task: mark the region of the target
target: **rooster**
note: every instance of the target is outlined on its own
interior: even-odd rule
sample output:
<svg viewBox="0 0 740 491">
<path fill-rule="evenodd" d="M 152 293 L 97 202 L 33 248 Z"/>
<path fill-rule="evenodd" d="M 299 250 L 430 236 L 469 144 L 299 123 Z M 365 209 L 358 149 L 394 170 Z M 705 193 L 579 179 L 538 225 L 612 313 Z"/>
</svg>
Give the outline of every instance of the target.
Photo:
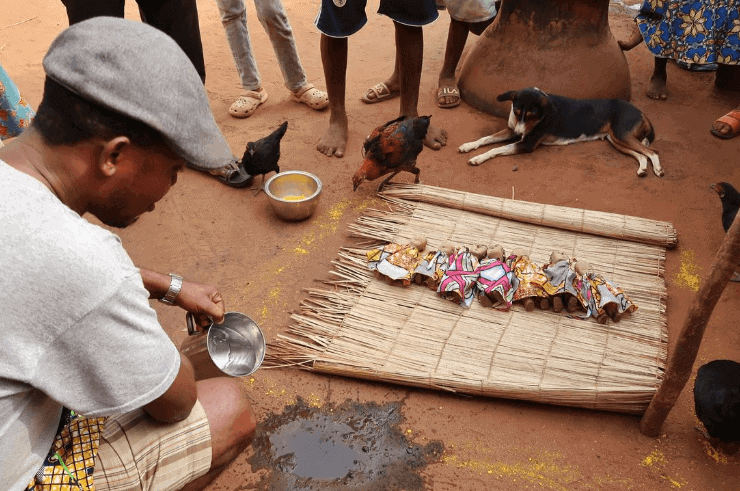
<svg viewBox="0 0 740 491">
<path fill-rule="evenodd" d="M 740 441 L 740 363 L 729 360 L 714 360 L 702 366 L 698 370 L 694 387 L 694 398 L 696 415 L 706 429 L 705 436 L 709 438 L 710 443 L 715 444 Z M 700 428 L 696 428 L 703 433 Z"/>
<path fill-rule="evenodd" d="M 424 146 L 423 142 L 428 130 L 431 116 L 411 117 L 402 116 L 376 128 L 366 139 L 363 145 L 362 154 L 365 159 L 362 166 L 354 175 L 352 179 L 354 190 L 364 181 L 371 181 L 387 174 L 392 174 L 381 182 L 378 188 L 378 192 L 397 174 L 403 170 L 415 174 L 415 183 L 419 183 L 419 175 L 420 171 L 416 166 L 416 160 Z"/>
<path fill-rule="evenodd" d="M 271 171 L 280 172 L 278 164 L 280 156 L 280 142 L 287 129 L 288 122 L 286 121 L 272 133 L 254 142 L 249 142 L 247 145 L 241 161 L 241 165 L 246 172 L 251 176 L 262 175 L 262 184 L 255 195 L 264 189 L 265 175 Z"/>
<path fill-rule="evenodd" d="M 722 225 L 725 232 L 727 232 L 732 224 L 740 208 L 740 194 L 733 186 L 726 182 L 720 182 L 709 186 L 718 193 L 718 194 L 722 203 Z M 740 273 L 734 272 L 732 277 L 729 280 L 733 282 L 740 282 Z"/>
</svg>

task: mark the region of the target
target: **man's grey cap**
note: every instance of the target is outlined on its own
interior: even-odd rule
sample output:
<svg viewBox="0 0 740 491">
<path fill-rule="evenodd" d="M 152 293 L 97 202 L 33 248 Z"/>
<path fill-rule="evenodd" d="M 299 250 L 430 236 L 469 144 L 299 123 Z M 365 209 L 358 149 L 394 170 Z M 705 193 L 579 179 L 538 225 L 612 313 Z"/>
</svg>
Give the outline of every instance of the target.
<svg viewBox="0 0 740 491">
<path fill-rule="evenodd" d="M 235 160 L 229 146 L 215 122 L 203 84 L 194 66 L 175 41 L 161 31 L 143 23 L 110 17 L 96 17 L 71 26 L 62 32 L 52 43 L 43 61 L 43 66 L 48 77 L 85 99 L 144 123 L 160 133 L 167 144 L 176 154 L 194 167 L 206 170 L 222 167 Z"/>
</svg>

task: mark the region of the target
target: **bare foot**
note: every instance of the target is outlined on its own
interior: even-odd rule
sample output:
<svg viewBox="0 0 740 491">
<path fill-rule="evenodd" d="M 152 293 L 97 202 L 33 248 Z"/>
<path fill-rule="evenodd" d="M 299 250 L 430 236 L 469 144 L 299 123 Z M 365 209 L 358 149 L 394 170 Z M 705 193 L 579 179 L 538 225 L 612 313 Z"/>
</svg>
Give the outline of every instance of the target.
<svg viewBox="0 0 740 491">
<path fill-rule="evenodd" d="M 666 79 L 654 73 L 650 80 L 650 84 L 648 89 L 646 93 L 647 96 L 654 99 L 666 100 L 667 96 Z"/>
<path fill-rule="evenodd" d="M 628 38 L 624 40 L 618 40 L 618 44 L 620 48 L 624 51 L 628 51 L 632 49 L 641 43 L 643 39 L 642 35 L 636 23 L 633 23 L 632 29 Z"/>
<path fill-rule="evenodd" d="M 332 157 L 342 158 L 344 155 L 346 144 L 348 137 L 348 124 L 346 116 L 335 120 L 330 120 L 330 125 L 326 132 L 322 137 L 317 146 L 317 150 L 327 156 Z"/>
<path fill-rule="evenodd" d="M 441 147 L 446 145 L 447 139 L 447 132 L 443 129 L 438 128 L 434 126 L 430 125 L 428 129 L 424 143 L 425 145 L 433 150 L 439 150 Z"/>
</svg>

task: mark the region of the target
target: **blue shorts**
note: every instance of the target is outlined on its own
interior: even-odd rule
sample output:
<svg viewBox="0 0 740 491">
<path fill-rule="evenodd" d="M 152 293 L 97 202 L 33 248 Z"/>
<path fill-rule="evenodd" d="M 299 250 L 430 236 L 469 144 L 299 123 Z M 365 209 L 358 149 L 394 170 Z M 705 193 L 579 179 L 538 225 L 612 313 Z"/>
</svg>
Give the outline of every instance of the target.
<svg viewBox="0 0 740 491">
<path fill-rule="evenodd" d="M 348 37 L 361 29 L 367 23 L 367 17 L 365 11 L 367 0 L 322 0 L 322 4 L 315 23 L 319 30 L 324 34 L 331 37 L 340 38 Z M 431 23 L 438 18 L 438 11 L 436 5 L 436 0 L 380 0 L 378 14 L 386 15 L 396 22 L 411 26 L 423 26 Z M 336 4 L 343 5 L 339 8 Z"/>
</svg>

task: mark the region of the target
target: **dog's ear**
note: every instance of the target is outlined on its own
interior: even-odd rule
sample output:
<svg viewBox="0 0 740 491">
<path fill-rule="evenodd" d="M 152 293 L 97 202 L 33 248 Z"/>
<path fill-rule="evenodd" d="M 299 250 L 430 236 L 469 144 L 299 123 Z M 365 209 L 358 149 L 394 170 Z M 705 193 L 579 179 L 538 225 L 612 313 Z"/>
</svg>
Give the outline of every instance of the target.
<svg viewBox="0 0 740 491">
<path fill-rule="evenodd" d="M 516 98 L 517 92 L 512 90 L 504 93 L 497 96 L 497 101 L 501 102 L 509 100 L 513 101 Z"/>
</svg>

